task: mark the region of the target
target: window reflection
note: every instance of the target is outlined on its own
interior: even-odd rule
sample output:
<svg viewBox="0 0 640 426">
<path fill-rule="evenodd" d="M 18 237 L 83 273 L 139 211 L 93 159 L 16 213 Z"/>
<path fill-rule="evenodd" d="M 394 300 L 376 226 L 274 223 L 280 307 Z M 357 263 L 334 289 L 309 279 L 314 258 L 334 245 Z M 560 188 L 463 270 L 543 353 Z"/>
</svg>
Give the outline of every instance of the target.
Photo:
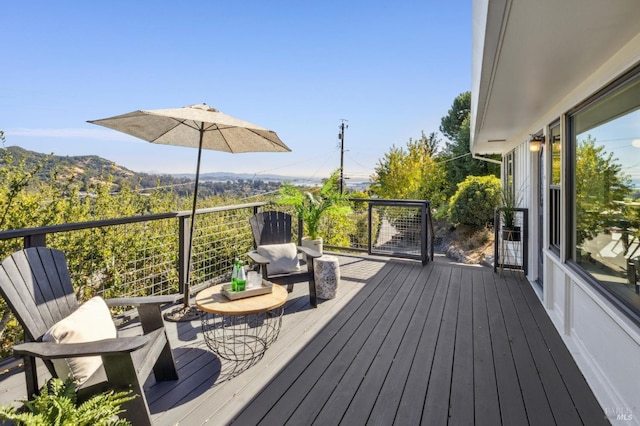
<svg viewBox="0 0 640 426">
<path fill-rule="evenodd" d="M 551 170 L 552 174 L 551 179 L 551 185 L 556 186 L 561 186 L 561 147 L 560 130 L 560 126 L 558 125 L 551 129 L 550 139 L 551 141 Z"/>
<path fill-rule="evenodd" d="M 575 233 L 574 260 L 599 281 L 602 286 L 636 311 L 640 313 L 640 293 L 635 270 L 640 274 L 640 84 L 636 82 L 597 102 L 574 116 L 572 122 L 573 127 L 575 156 L 574 161 L 574 217 Z"/>
<path fill-rule="evenodd" d="M 549 236 L 550 248 L 559 255 L 561 240 L 560 224 L 561 222 L 561 143 L 560 124 L 555 124 L 550 129 L 551 155 L 551 180 L 549 188 L 549 204 L 550 222 Z"/>
</svg>

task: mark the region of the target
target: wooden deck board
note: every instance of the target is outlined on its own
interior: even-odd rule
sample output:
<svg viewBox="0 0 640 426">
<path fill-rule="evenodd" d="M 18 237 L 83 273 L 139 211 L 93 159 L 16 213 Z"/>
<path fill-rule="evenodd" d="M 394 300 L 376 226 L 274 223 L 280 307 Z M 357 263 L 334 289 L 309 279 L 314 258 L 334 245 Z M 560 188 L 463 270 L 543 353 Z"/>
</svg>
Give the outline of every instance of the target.
<svg viewBox="0 0 640 426">
<path fill-rule="evenodd" d="M 320 351 L 304 351 L 297 357 L 310 360 L 304 374 L 295 379 L 294 385 L 284 394 L 283 399 L 286 403 L 282 410 L 273 410 L 267 406 L 267 413 L 260 422 L 267 425 L 280 424 L 292 417 L 295 412 L 301 413 L 300 406 L 309 406 L 310 410 L 323 407 L 328 398 L 319 399 L 314 395 L 323 394 L 333 391 L 348 368 L 352 365 L 352 361 L 360 352 L 367 341 L 367 337 L 373 332 L 385 312 L 380 303 L 387 304 L 394 298 L 395 292 L 393 286 L 386 286 L 381 283 L 375 288 L 380 290 L 381 294 L 374 297 L 369 297 L 361 304 L 353 317 L 344 311 L 346 315 L 338 314 L 336 323 L 341 325 L 338 333 L 324 344 Z M 397 265 L 391 273 L 403 276 L 402 265 Z M 311 380 L 313 376 L 317 376 L 318 380 Z M 361 298 L 353 299 L 359 302 Z M 289 375 L 285 369 L 284 374 Z M 404 268 L 407 274 L 408 268 Z"/>
<path fill-rule="evenodd" d="M 512 300 L 522 326 L 522 332 L 528 343 L 528 349 L 537 369 L 540 381 L 546 391 L 548 403 L 555 422 L 564 425 L 573 425 L 581 423 L 578 413 L 561 378 L 560 374 L 537 324 L 533 317 L 522 292 L 528 290 L 522 286 L 507 286 L 511 295 Z"/>
<path fill-rule="evenodd" d="M 345 346 L 375 301 L 385 293 L 385 288 L 382 284 L 389 274 L 389 269 L 385 267 L 382 271 L 373 278 L 367 285 L 369 291 L 364 297 L 362 291 L 353 298 L 349 309 L 344 309 L 337 313 L 333 320 L 323 329 L 321 334 L 315 337 L 274 379 L 269 385 L 271 392 L 263 393 L 261 398 L 243 410 L 244 421 L 248 424 L 258 424 L 271 407 L 281 400 L 289 402 L 288 407 L 283 407 L 281 411 L 283 418 L 288 419 L 290 415 L 295 409 L 294 403 L 298 404 L 333 360 L 332 354 L 325 354 L 325 359 L 319 359 L 315 368 L 309 368 L 309 364 L 314 360 L 316 354 L 341 331 L 340 337 L 342 346 Z M 294 380 L 304 375 L 304 380 Z M 339 346 L 335 344 L 335 349 L 340 350 Z"/>
<path fill-rule="evenodd" d="M 385 314 L 368 338 L 366 345 L 354 359 L 348 370 L 315 420 L 316 424 L 325 424 L 338 421 L 344 424 L 354 425 L 366 423 L 376 399 L 378 392 L 371 392 L 370 389 L 380 389 L 389 371 L 394 358 L 396 354 L 417 300 L 412 300 L 420 270 L 411 267 L 409 274 L 400 278 L 401 285 L 392 286 L 391 290 L 396 293 L 393 301 L 385 310 Z M 394 304 L 400 304 L 401 309 L 395 309 Z M 401 326 L 394 326 L 397 322 Z"/>
<path fill-rule="evenodd" d="M 415 298 L 415 307 L 409 321 L 402 340 L 395 349 L 395 355 L 372 410 L 368 417 L 368 423 L 372 425 L 388 425 L 393 423 L 407 382 L 428 312 L 432 301 L 436 286 L 427 284 L 432 273 L 439 273 L 432 268 L 423 268 L 416 284 L 421 287 L 420 296 Z"/>
<path fill-rule="evenodd" d="M 502 424 L 524 424 L 528 423 L 526 411 L 509 341 L 506 330 L 505 321 L 498 296 L 498 290 L 496 286 L 494 272 L 482 271 L 485 290 L 490 332 L 496 379 Z"/>
<path fill-rule="evenodd" d="M 583 376 L 557 331 L 538 299 L 533 289 L 522 286 L 521 291 L 527 302 L 530 310 L 542 334 L 545 344 L 557 367 L 558 372 L 566 387 L 568 394 L 577 411 L 583 424 L 603 425 L 610 424 Z"/>
<path fill-rule="evenodd" d="M 440 268 L 432 284 L 436 286 L 435 294 L 427 315 L 405 387 L 396 415 L 394 422 L 401 425 L 408 424 L 414 425 L 422 423 L 422 409 L 423 409 L 435 352 L 436 345 L 440 330 L 440 326 L 448 288 L 448 284 L 451 274 L 451 268 Z"/>
<path fill-rule="evenodd" d="M 474 416 L 475 424 L 480 426 L 484 425 L 489 426 L 500 424 L 501 420 L 493 352 L 489 324 L 489 316 L 482 273 L 474 273 L 472 277 L 473 342 L 474 400 Z"/>
<path fill-rule="evenodd" d="M 442 317 L 432 365 L 422 417 L 422 421 L 431 424 L 446 424 L 449 413 L 449 402 L 451 391 L 451 380 L 453 368 L 454 353 L 458 311 L 458 306 L 460 291 L 461 269 L 455 267 L 452 271 Z"/>
<path fill-rule="evenodd" d="M 463 269 L 460 285 L 460 293 L 458 307 L 458 318 L 456 332 L 451 387 L 449 421 L 455 424 L 474 424 L 474 374 L 473 315 L 473 290 L 472 271 L 468 269 Z"/>
<path fill-rule="evenodd" d="M 439 262 L 423 266 L 416 262 L 340 255 L 342 282 L 336 299 L 321 302 L 316 310 L 309 307 L 307 285 L 297 285 L 286 303 L 280 337 L 257 364 L 231 380 L 222 381 L 230 365 L 221 361 L 205 346 L 199 321 L 167 324 L 180 377 L 178 382 L 156 383 L 152 375 L 144 385 L 155 425 L 246 424 L 373 424 L 476 424 L 480 425 L 545 424 L 607 424 L 604 414 L 529 283 L 507 272 L 504 278 L 483 267 L 472 268 Z M 21 373 L 1 376 L 0 404 L 24 397 L 24 377 Z M 133 325 L 124 332 L 135 331 Z"/>
<path fill-rule="evenodd" d="M 536 425 L 545 425 L 554 424 L 554 419 L 534 361 L 523 329 L 520 320 L 520 314 L 516 311 L 508 288 L 514 284 L 510 281 L 498 278 L 495 283 L 498 289 L 498 295 L 502 309 L 511 350 L 523 398 L 530 423 Z"/>
</svg>

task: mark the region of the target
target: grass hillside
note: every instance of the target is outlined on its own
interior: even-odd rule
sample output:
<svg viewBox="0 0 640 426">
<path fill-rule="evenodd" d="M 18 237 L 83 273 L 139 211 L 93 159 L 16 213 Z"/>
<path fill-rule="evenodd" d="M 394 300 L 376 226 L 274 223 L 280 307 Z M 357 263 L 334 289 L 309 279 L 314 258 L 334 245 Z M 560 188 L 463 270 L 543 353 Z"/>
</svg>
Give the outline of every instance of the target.
<svg viewBox="0 0 640 426">
<path fill-rule="evenodd" d="M 44 161 L 44 165 L 35 176 L 36 180 L 47 181 L 54 175 L 56 179 L 65 180 L 71 179 L 79 183 L 81 191 L 92 192 L 95 187 L 102 184 L 110 183 L 113 192 L 117 192 L 122 185 L 127 184 L 134 189 L 154 189 L 159 187 L 165 190 L 171 190 L 179 196 L 193 197 L 193 178 L 186 176 L 159 175 L 135 172 L 119 165 L 112 161 L 94 155 L 84 156 L 65 156 L 49 155 L 27 150 L 17 146 L 11 146 L 0 149 L 0 168 L 6 163 L 6 153 L 12 157 L 15 165 L 24 158 L 24 166 L 26 170 L 34 170 L 36 166 Z M 272 182 L 264 182 L 260 180 L 239 179 L 235 182 L 205 181 L 201 179 L 199 190 L 199 196 L 206 197 L 214 195 L 225 196 L 237 196 L 244 197 L 257 194 L 272 193 L 277 190 L 280 184 Z"/>
<path fill-rule="evenodd" d="M 156 175 L 134 172 L 111 161 L 94 155 L 84 156 L 65 156 L 49 155 L 27 150 L 17 146 L 11 146 L 4 149 L 12 156 L 15 163 L 24 158 L 25 169 L 31 170 L 44 161 L 44 166 L 37 172 L 36 179 L 41 180 L 49 180 L 54 172 L 57 178 L 66 180 L 71 178 L 81 183 L 86 188 L 111 181 L 115 191 L 125 182 L 137 188 L 154 188 L 158 186 L 181 185 L 191 181 L 187 178 L 178 178 L 167 175 Z M 0 166 L 4 165 L 5 157 L 0 155 Z"/>
</svg>

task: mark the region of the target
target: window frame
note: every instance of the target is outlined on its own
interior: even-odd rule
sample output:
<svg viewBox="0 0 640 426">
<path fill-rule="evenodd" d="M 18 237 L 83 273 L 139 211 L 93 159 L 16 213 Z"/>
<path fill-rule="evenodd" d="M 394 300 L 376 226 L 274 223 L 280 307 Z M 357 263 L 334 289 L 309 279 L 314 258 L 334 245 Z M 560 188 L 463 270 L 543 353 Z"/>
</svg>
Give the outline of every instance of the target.
<svg viewBox="0 0 640 426">
<path fill-rule="evenodd" d="M 516 162 L 515 161 L 516 157 L 515 148 L 503 156 L 504 166 L 504 175 L 505 189 L 515 196 L 515 166 Z"/>
<path fill-rule="evenodd" d="M 575 261 L 576 255 L 577 230 L 576 225 L 576 178 L 575 174 L 576 150 L 574 123 L 575 116 L 589 107 L 611 95 L 615 94 L 618 90 L 630 84 L 637 83 L 640 78 L 640 63 L 623 74 L 618 78 L 600 90 L 566 113 L 566 125 L 564 133 L 565 143 L 561 145 L 564 149 L 565 157 L 564 165 L 562 166 L 561 187 L 565 189 L 563 199 L 565 206 L 567 225 L 564 233 L 565 261 L 571 270 L 633 322 L 636 326 L 640 326 L 640 307 L 633 305 L 628 301 L 617 296 L 584 268 Z"/>
<path fill-rule="evenodd" d="M 549 182 L 547 190 L 549 203 L 547 210 L 549 215 L 548 231 L 548 248 L 559 257 L 563 240 L 565 240 L 562 230 L 563 229 L 562 222 L 562 198 L 563 194 L 562 185 L 563 182 L 562 175 L 563 164 L 562 159 L 562 149 L 565 144 L 562 132 L 561 120 L 558 120 L 549 125 L 548 129 L 549 141 L 549 152 L 548 156 L 549 172 L 547 182 Z M 559 184 L 555 184 L 553 180 L 553 133 L 556 128 L 558 131 L 560 150 L 559 167 L 561 175 Z"/>
</svg>

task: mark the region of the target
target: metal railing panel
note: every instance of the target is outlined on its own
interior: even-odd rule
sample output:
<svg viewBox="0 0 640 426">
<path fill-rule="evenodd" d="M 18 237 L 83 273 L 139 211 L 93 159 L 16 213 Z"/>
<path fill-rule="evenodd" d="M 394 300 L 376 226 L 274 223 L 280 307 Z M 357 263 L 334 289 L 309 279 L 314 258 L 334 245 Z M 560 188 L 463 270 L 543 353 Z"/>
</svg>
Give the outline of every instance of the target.
<svg viewBox="0 0 640 426">
<path fill-rule="evenodd" d="M 528 209 L 524 208 L 515 208 L 515 220 L 514 227 L 505 229 L 501 212 L 505 208 L 496 208 L 494 216 L 494 272 L 504 269 L 522 270 L 526 276 L 528 272 Z"/>
<path fill-rule="evenodd" d="M 186 258 L 189 229 L 190 211 L 165 213 L 5 231 L 0 232 L 0 259 L 24 247 L 43 245 L 62 250 L 67 259 L 73 284 L 80 301 L 99 294 L 104 298 L 182 293 L 186 275 Z M 329 238 L 324 247 L 331 249 L 419 259 L 424 263 L 433 258 L 433 236 L 429 201 L 361 199 L 353 201 L 353 213 L 345 220 L 325 219 L 321 228 Z M 296 216 L 290 207 L 264 202 L 259 202 L 197 210 L 195 220 L 190 285 L 193 294 L 201 288 L 227 279 L 232 268 L 232 261 L 235 256 L 242 257 L 255 246 L 248 219 L 258 211 L 265 208 L 286 211 Z M 298 227 L 294 227 L 294 239 L 303 234 Z M 335 236 L 340 245 L 330 245 Z"/>
</svg>

